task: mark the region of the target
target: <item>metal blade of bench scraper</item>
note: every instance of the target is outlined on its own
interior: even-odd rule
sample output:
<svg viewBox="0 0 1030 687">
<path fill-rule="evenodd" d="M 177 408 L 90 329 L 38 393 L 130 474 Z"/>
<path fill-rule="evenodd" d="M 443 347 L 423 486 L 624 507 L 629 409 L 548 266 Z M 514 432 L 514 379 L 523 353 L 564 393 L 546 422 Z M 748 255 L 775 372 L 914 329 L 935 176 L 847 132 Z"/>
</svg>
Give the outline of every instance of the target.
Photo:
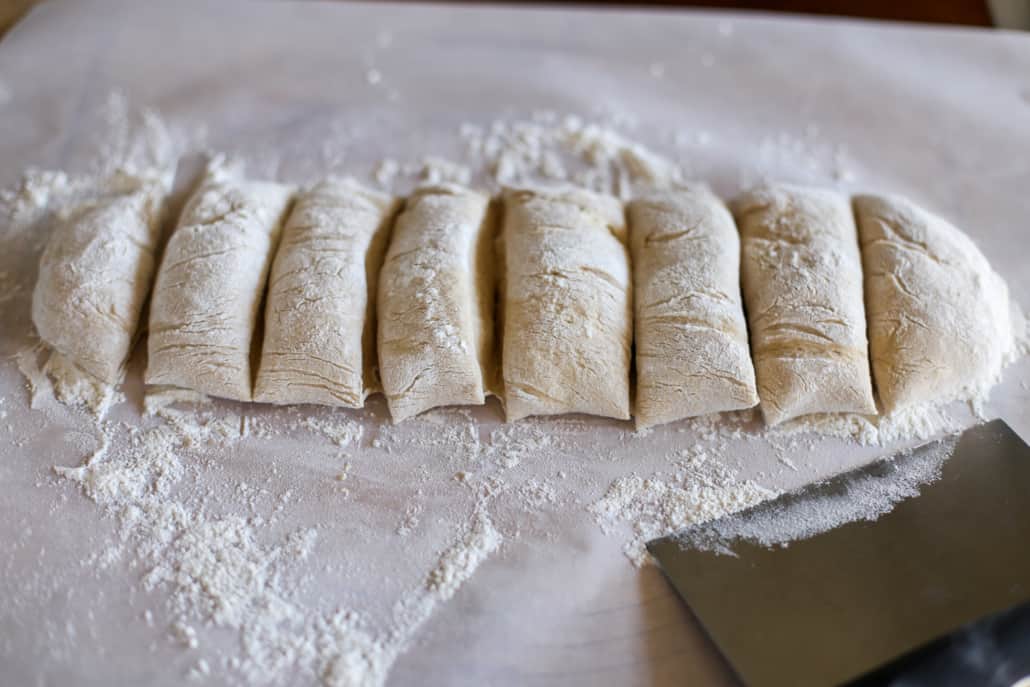
<svg viewBox="0 0 1030 687">
<path fill-rule="evenodd" d="M 932 444 L 783 496 L 712 525 L 703 525 L 647 545 L 705 630 L 745 684 L 755 687 L 820 687 L 847 682 L 982 617 L 1030 600 L 1030 448 L 1001 420 L 968 429 L 958 439 L 952 456 L 942 465 L 940 478 L 921 487 L 919 496 L 904 500 L 874 521 L 856 521 L 785 546 L 769 547 L 745 540 L 716 542 L 721 533 L 744 529 L 755 519 L 802 513 L 810 501 L 847 493 L 857 480 L 886 479 L 906 461 L 924 460 Z M 733 555 L 711 550 L 714 542 L 731 550 Z"/>
</svg>

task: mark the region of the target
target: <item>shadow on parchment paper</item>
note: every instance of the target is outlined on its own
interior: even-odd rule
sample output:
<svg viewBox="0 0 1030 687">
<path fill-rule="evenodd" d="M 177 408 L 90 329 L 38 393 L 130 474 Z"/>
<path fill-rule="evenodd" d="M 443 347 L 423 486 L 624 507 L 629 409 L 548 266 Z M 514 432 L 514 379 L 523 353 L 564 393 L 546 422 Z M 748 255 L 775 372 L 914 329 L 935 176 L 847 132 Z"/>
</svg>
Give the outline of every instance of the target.
<svg viewBox="0 0 1030 687">
<path fill-rule="evenodd" d="M 656 565 L 641 568 L 638 578 L 640 609 L 647 631 L 641 634 L 642 654 L 647 657 L 646 669 L 650 674 L 650 681 L 641 681 L 656 687 L 703 685 L 707 687 L 742 687 L 688 608 Z"/>
</svg>

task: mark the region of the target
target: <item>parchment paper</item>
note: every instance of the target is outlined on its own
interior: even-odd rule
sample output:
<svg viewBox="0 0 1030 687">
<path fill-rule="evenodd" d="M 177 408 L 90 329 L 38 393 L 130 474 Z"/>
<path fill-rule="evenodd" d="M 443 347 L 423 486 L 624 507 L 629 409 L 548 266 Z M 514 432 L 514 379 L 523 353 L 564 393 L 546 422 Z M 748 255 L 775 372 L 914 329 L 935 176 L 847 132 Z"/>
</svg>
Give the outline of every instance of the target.
<svg viewBox="0 0 1030 687">
<path fill-rule="evenodd" d="M 536 110 L 624 113 L 637 119 L 635 135 L 659 151 L 672 150 L 668 130 L 695 132 L 706 142 L 681 154 L 689 171 L 726 195 L 763 177 L 905 193 L 950 218 L 974 237 L 1019 300 L 1030 304 L 1030 36 L 1010 33 L 698 12 L 633 12 L 374 4 L 224 2 L 212 3 L 43 3 L 0 42 L 0 184 L 13 184 L 27 166 L 85 171 L 96 153 L 91 120 L 113 89 L 157 109 L 170 121 L 203 122 L 211 149 L 269 149 L 269 165 L 251 172 L 302 182 L 333 168 L 366 176 L 383 157 L 461 156 L 458 126 Z M 391 673 L 391 685 L 628 685 L 721 684 L 720 666 L 655 568 L 633 569 L 620 552 L 624 538 L 605 536 L 583 511 L 615 477 L 658 470 L 668 449 L 687 440 L 672 430 L 656 432 L 628 458 L 605 460 L 630 425 L 596 422 L 590 440 L 564 457 L 578 482 L 567 486 L 567 507 L 531 516 L 496 514 L 507 543 L 425 627 Z M 140 617 L 144 608 L 160 608 L 160 598 L 138 591 L 139 571 L 127 568 L 93 573 L 79 562 L 111 534 L 112 524 L 70 484 L 54 484 L 49 466 L 78 464 L 84 455 L 73 415 L 33 412 L 15 364 L 7 360 L 0 369 L 7 429 L 0 439 L 0 668 L 4 684 L 180 684 L 188 668 L 212 646 L 232 647 L 236 638 L 205 628 L 199 655 L 169 643 L 160 618 L 150 627 Z M 248 443 L 226 455 L 218 480 L 272 479 L 305 495 L 284 514 L 281 529 L 326 523 L 305 595 L 360 608 L 388 607 L 402 588 L 417 581 L 454 534 L 449 514 L 464 512 L 472 498 L 449 486 L 457 465 L 413 465 L 405 454 L 354 465 L 347 500 L 329 489 L 335 465 L 331 446 L 281 437 Z M 738 449 L 728 462 L 766 486 L 791 486 L 853 466 L 883 451 L 834 446 L 790 471 L 759 448 Z M 1025 361 L 1010 369 L 987 410 L 1030 436 L 1030 366 Z M 2 303 L 1 354 L 11 355 L 31 340 L 27 290 Z M 341 159 L 294 138 L 294 130 L 322 120 L 343 121 L 352 133 Z M 414 541 L 393 534 L 417 476 L 428 493 L 424 524 Z M 17 283 L 36 269 L 25 257 L 5 250 L 0 267 Z M 480 413 L 486 432 L 499 422 L 493 405 Z M 139 410 L 128 403 L 114 417 L 132 422 Z M 835 155 L 845 169 L 829 175 Z M 809 141 L 791 153 L 788 140 Z M 254 416 L 279 417 L 258 408 Z M 370 84 L 371 67 L 382 79 Z"/>
</svg>

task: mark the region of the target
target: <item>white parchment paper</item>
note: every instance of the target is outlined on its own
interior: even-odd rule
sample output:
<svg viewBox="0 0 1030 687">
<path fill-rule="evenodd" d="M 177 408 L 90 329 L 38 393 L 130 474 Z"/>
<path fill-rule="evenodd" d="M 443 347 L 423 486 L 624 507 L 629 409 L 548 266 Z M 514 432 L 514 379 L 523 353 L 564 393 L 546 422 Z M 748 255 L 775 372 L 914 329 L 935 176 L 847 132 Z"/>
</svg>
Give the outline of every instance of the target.
<svg viewBox="0 0 1030 687">
<path fill-rule="evenodd" d="M 26 167 L 86 171 L 96 158 L 96 114 L 113 90 L 159 111 L 166 120 L 203 128 L 210 149 L 250 151 L 252 174 L 302 182 L 333 170 L 367 176 L 382 158 L 462 157 L 459 125 L 538 111 L 622 116 L 635 122 L 634 137 L 680 160 L 689 172 L 727 195 L 764 178 L 905 193 L 968 230 L 1023 304 L 1030 301 L 1030 36 L 1010 33 L 712 13 L 480 8 L 410 4 L 226 3 L 43 3 L 0 42 L 0 185 L 14 184 Z M 565 471 L 560 508 L 525 514 L 500 502 L 495 517 L 506 544 L 424 627 L 390 674 L 391 685 L 660 685 L 724 683 L 720 666 L 655 568 L 633 569 L 622 555 L 624 538 L 605 536 L 584 510 L 616 477 L 662 470 L 668 451 L 690 440 L 670 427 L 629 445 L 621 438 L 630 425 L 597 421 L 578 431 L 563 465 L 523 464 L 512 480 Z M 138 591 L 139 571 L 127 566 L 93 572 L 80 563 L 112 533 L 112 524 L 70 484 L 54 482 L 50 466 L 79 464 L 89 443 L 73 413 L 30 411 L 22 377 L 9 359 L 0 365 L 0 392 L 6 417 L 0 424 L 0 679 L 5 684 L 180 684 L 199 654 L 232 649 L 236 638 L 205 627 L 200 648 L 189 652 L 169 641 L 161 619 L 147 625 L 142 610 L 161 607 L 159 595 Z M 381 612 L 424 573 L 453 535 L 453 519 L 471 507 L 472 495 L 452 485 L 459 466 L 439 455 L 374 452 L 353 456 L 347 499 L 334 489 L 337 454 L 328 443 L 284 436 L 243 442 L 201 479 L 291 486 L 298 496 L 277 527 L 321 527 L 319 545 L 303 593 L 314 602 Z M 767 450 L 742 443 L 725 458 L 741 474 L 769 487 L 791 487 L 867 460 L 884 449 L 857 449 L 837 442 L 797 459 L 798 472 L 785 467 Z M 0 353 L 11 356 L 32 340 L 27 308 L 34 271 L 30 249 L 9 243 L 0 260 L 8 282 L 22 287 L 0 303 Z M 1030 364 L 1011 367 L 987 410 L 1030 436 Z M 394 533 L 407 503 L 423 503 L 422 525 L 415 536 L 401 539 Z M 348 133 L 338 150 L 296 135 L 319 127 Z M 137 390 L 114 417 L 132 423 L 139 416 Z M 499 425 L 495 405 L 477 414 L 484 434 Z M 241 411 L 274 422 L 287 415 L 257 407 Z M 216 685 L 226 678 L 215 671 L 206 681 Z M 668 134 L 685 131 L 686 147 Z"/>
</svg>

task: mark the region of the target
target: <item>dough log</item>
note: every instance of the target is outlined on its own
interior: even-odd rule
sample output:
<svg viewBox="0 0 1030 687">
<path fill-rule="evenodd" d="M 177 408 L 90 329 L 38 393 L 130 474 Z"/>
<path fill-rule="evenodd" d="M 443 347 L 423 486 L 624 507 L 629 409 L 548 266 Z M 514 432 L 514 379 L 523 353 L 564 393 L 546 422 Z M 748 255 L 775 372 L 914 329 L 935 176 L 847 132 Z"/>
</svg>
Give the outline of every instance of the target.
<svg viewBox="0 0 1030 687">
<path fill-rule="evenodd" d="M 632 332 L 632 295 L 624 211 L 618 199 L 578 189 L 510 190 L 504 194 L 505 212 L 503 233 L 504 273 L 502 367 L 507 418 L 514 420 L 531 415 L 582 413 L 624 419 L 630 418 L 630 372 Z"/>
<path fill-rule="evenodd" d="M 451 184 L 420 188 L 410 196 L 396 222 L 387 255 L 379 277 L 378 304 L 378 349 L 381 381 L 393 421 L 397 423 L 434 407 L 450 405 L 483 404 L 494 377 L 493 345 L 494 307 L 493 248 L 495 221 L 489 196 Z"/>
<path fill-rule="evenodd" d="M 839 412 L 876 414 L 867 349 L 861 261 L 855 224 L 848 199 L 832 191 L 785 186 L 763 188 L 742 195 L 731 204 L 742 237 L 742 283 L 761 407 L 767 423 L 773 425 L 805 414 Z"/>
<path fill-rule="evenodd" d="M 166 187 L 162 182 L 119 175 L 112 181 L 109 193 L 73 209 L 55 229 L 42 256 L 32 304 L 32 319 L 42 340 L 88 373 L 108 383 L 118 383 L 135 339 L 142 310 L 152 283 L 161 231 L 161 209 Z"/>
<path fill-rule="evenodd" d="M 1007 287 L 969 237 L 942 219 L 901 198 L 865 195 L 854 198 L 863 257 L 871 359 L 878 394 L 885 413 L 918 403 L 942 402 L 983 393 L 997 380 L 1012 342 Z"/>
<path fill-rule="evenodd" d="M 262 352 L 253 400 L 279 404 L 308 403 L 361 408 L 366 397 L 377 388 L 376 369 L 374 304 L 377 279 L 397 202 L 389 196 L 364 188 L 352 180 L 327 180 L 299 195 L 287 221 L 269 279 Z"/>
<path fill-rule="evenodd" d="M 292 188 L 274 183 L 244 181 L 212 173 L 187 203 L 162 259 L 151 304 L 146 383 L 188 388 L 211 395 L 245 401 L 251 400 L 251 348 L 272 255 L 291 198 Z"/>
<path fill-rule="evenodd" d="M 650 194 L 628 205 L 633 269 L 637 384 L 634 415 L 638 427 L 647 427 L 693 416 L 752 407 L 759 403 L 741 299 L 739 274 L 740 242 L 734 221 L 724 204 L 705 187 Z"/>
</svg>

